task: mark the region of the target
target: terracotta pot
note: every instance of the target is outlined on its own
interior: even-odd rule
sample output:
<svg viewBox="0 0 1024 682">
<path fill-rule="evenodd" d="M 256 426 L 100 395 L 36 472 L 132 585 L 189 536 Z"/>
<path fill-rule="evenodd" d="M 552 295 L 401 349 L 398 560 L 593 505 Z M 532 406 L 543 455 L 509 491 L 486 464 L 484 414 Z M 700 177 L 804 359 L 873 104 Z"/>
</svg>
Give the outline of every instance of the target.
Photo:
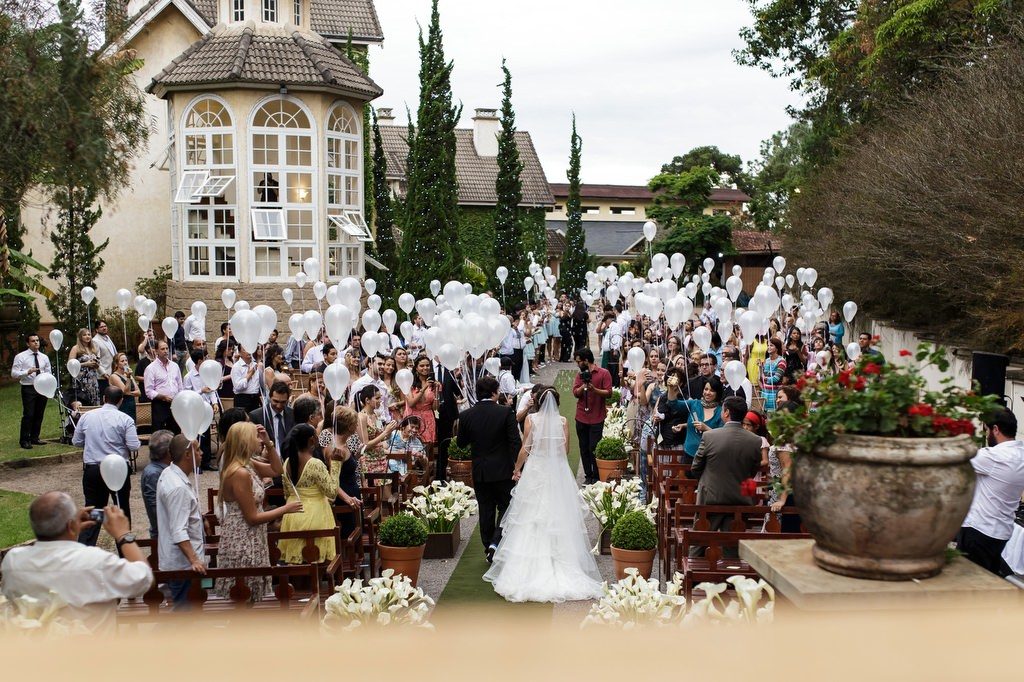
<svg viewBox="0 0 1024 682">
<path fill-rule="evenodd" d="M 945 438 L 895 438 L 843 435 L 834 444 L 810 454 L 800 453 L 795 456 L 792 477 L 795 500 L 803 522 L 816 541 L 812 553 L 818 566 L 835 573 L 860 578 L 894 581 L 927 578 L 938 574 L 945 565 L 945 549 L 958 531 L 972 501 L 976 478 L 969 461 L 978 451 L 968 435 Z"/>
<path fill-rule="evenodd" d="M 381 570 L 391 569 L 408 577 L 412 582 L 413 586 L 416 586 L 421 563 L 423 557 L 425 544 L 413 547 L 394 547 L 383 545 L 377 545 L 381 559 Z"/>
<path fill-rule="evenodd" d="M 611 551 L 616 579 L 620 580 L 626 577 L 626 568 L 636 568 L 643 579 L 649 579 L 652 572 L 655 554 L 655 550 L 625 550 L 612 546 Z"/>
<path fill-rule="evenodd" d="M 596 459 L 597 468 L 600 481 L 605 482 L 612 478 L 622 478 L 627 468 L 627 460 L 610 460 Z"/>
<path fill-rule="evenodd" d="M 449 460 L 449 469 L 452 479 L 463 483 L 473 488 L 472 464 L 472 460 Z"/>
</svg>

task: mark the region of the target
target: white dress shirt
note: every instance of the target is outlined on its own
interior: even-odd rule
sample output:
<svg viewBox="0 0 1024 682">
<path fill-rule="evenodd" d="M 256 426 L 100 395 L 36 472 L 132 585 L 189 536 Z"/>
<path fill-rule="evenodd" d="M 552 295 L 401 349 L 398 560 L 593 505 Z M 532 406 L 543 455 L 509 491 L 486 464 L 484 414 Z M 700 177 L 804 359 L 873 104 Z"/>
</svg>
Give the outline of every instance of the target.
<svg viewBox="0 0 1024 682">
<path fill-rule="evenodd" d="M 426 343 L 425 338 L 426 328 L 421 326 L 414 326 L 414 327 L 408 347 L 410 360 L 416 358 L 425 347 Z"/>
<path fill-rule="evenodd" d="M 1012 535 L 1015 513 L 1024 493 L 1024 442 L 1017 440 L 1003 442 L 991 447 L 981 448 L 970 463 L 978 476 L 971 506 L 962 525 L 973 528 L 987 536 L 999 540 L 1009 539 Z"/>
<path fill-rule="evenodd" d="M 234 395 L 243 394 L 254 395 L 259 393 L 261 373 L 258 369 L 253 373 L 251 377 L 247 376 L 250 368 L 256 364 L 253 358 L 247 363 L 239 359 L 233 366 L 230 374 L 232 382 Z"/>
<path fill-rule="evenodd" d="M 72 444 L 80 447 L 84 445 L 83 460 L 84 464 L 97 464 L 109 454 L 120 454 L 127 459 L 131 451 L 137 451 L 141 445 L 138 437 L 135 423 L 127 414 L 120 412 L 116 406 L 108 403 L 103 405 L 100 409 L 88 412 L 79 418 L 72 440 Z"/>
<path fill-rule="evenodd" d="M 618 321 L 612 321 L 605 330 L 602 338 L 601 347 L 601 352 L 607 352 L 612 350 L 613 337 L 615 340 L 616 348 L 620 347 L 622 342 L 622 329 L 628 328 L 628 322 L 626 327 L 622 327 Z"/>
<path fill-rule="evenodd" d="M 21 385 L 32 386 L 38 373 L 28 373 L 36 367 L 36 359 L 38 359 L 38 363 L 41 373 L 52 373 L 50 360 L 46 354 L 40 351 L 25 350 L 17 354 L 14 359 L 12 365 L 11 374 L 12 378 L 18 380 Z"/>
<path fill-rule="evenodd" d="M 93 633 L 116 633 L 116 610 L 120 599 L 141 597 L 153 583 L 153 572 L 146 561 L 131 562 L 103 549 L 68 540 L 38 542 L 30 546 L 16 547 L 7 553 L 0 568 L 3 574 L 2 594 L 9 599 L 26 596 L 48 601 L 53 591 L 67 605 L 60 614 L 67 619 L 79 621 Z"/>
<path fill-rule="evenodd" d="M 206 386 L 199 373 L 197 368 L 193 365 L 193 367 L 183 380 L 185 389 L 199 393 L 204 400 L 212 405 L 217 404 L 217 391 L 211 391 L 204 392 Z"/>
<path fill-rule="evenodd" d="M 384 382 L 380 378 L 375 379 L 367 373 L 362 376 L 353 383 L 350 392 L 350 406 L 355 407 L 355 398 L 361 389 L 369 385 L 374 385 L 380 390 L 382 399 L 376 413 L 385 424 L 389 423 L 392 419 L 389 408 L 391 400 L 390 392 Z"/>
<path fill-rule="evenodd" d="M 179 542 L 189 541 L 196 556 L 205 563 L 203 524 L 198 500 L 194 490 L 183 470 L 174 464 L 170 464 L 161 474 L 157 484 L 157 506 L 158 552 L 159 566 L 161 570 L 189 570 L 192 566 L 181 548 L 177 546 Z"/>
<path fill-rule="evenodd" d="M 97 349 L 97 355 L 99 366 L 98 370 L 100 378 L 106 378 L 111 374 L 113 360 L 117 353 L 116 347 L 111 338 L 107 335 L 96 334 L 93 338 L 93 342 Z"/>
<path fill-rule="evenodd" d="M 498 380 L 499 388 L 499 393 L 510 395 L 514 394 L 516 391 L 516 382 L 510 370 L 503 370 L 499 372 Z"/>
<path fill-rule="evenodd" d="M 186 341 L 189 345 L 196 339 L 206 340 L 205 322 L 197 322 L 195 315 L 190 315 L 184 320 L 183 328 Z"/>
<path fill-rule="evenodd" d="M 304 373 L 311 373 L 317 367 L 324 362 L 323 344 L 312 347 L 305 355 L 300 366 L 300 370 Z"/>
</svg>

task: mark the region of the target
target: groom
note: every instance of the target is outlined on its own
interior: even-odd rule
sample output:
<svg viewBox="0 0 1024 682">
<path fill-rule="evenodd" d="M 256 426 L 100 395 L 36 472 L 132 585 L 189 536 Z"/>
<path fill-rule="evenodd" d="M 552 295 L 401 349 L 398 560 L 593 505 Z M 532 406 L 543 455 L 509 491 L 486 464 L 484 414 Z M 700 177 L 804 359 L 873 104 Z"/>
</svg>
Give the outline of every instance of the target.
<svg viewBox="0 0 1024 682">
<path fill-rule="evenodd" d="M 500 520 L 510 504 L 514 465 L 521 446 L 521 440 L 513 409 L 497 403 L 498 383 L 493 377 L 486 375 L 476 381 L 476 394 L 480 402 L 460 414 L 457 441 L 460 447 L 471 446 L 473 478 L 480 513 L 480 532 L 488 562 L 492 562 L 494 553 L 501 538 Z"/>
</svg>

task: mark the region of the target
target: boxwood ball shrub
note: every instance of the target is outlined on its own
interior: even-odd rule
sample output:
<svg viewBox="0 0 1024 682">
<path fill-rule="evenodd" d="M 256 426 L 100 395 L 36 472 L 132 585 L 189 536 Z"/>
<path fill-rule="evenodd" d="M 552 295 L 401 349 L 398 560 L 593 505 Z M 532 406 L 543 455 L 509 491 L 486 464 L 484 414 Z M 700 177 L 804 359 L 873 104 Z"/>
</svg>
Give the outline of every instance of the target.
<svg viewBox="0 0 1024 682">
<path fill-rule="evenodd" d="M 624 442 L 621 438 L 602 438 L 598 443 L 595 449 L 595 458 L 605 460 L 624 460 L 628 457 Z"/>
<path fill-rule="evenodd" d="M 655 549 L 657 545 L 657 534 L 655 524 L 651 521 L 643 510 L 637 510 L 625 514 L 615 525 L 612 531 L 611 542 L 613 547 L 624 550 L 637 551 L 647 551 Z"/>
<path fill-rule="evenodd" d="M 379 540 L 380 544 L 391 547 L 414 547 L 425 544 L 428 538 L 428 530 L 422 522 L 408 513 L 402 513 L 391 516 L 381 523 L 379 530 Z"/>
</svg>

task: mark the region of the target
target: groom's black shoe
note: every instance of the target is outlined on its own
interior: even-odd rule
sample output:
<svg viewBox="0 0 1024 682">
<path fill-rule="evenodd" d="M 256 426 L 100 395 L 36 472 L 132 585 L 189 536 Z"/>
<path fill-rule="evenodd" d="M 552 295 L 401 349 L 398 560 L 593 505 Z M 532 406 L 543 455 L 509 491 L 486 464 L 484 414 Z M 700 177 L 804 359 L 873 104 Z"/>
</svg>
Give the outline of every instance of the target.
<svg viewBox="0 0 1024 682">
<path fill-rule="evenodd" d="M 497 548 L 495 545 L 491 545 L 486 548 L 485 553 L 486 559 L 489 563 L 493 563 L 493 558 Z"/>
</svg>

